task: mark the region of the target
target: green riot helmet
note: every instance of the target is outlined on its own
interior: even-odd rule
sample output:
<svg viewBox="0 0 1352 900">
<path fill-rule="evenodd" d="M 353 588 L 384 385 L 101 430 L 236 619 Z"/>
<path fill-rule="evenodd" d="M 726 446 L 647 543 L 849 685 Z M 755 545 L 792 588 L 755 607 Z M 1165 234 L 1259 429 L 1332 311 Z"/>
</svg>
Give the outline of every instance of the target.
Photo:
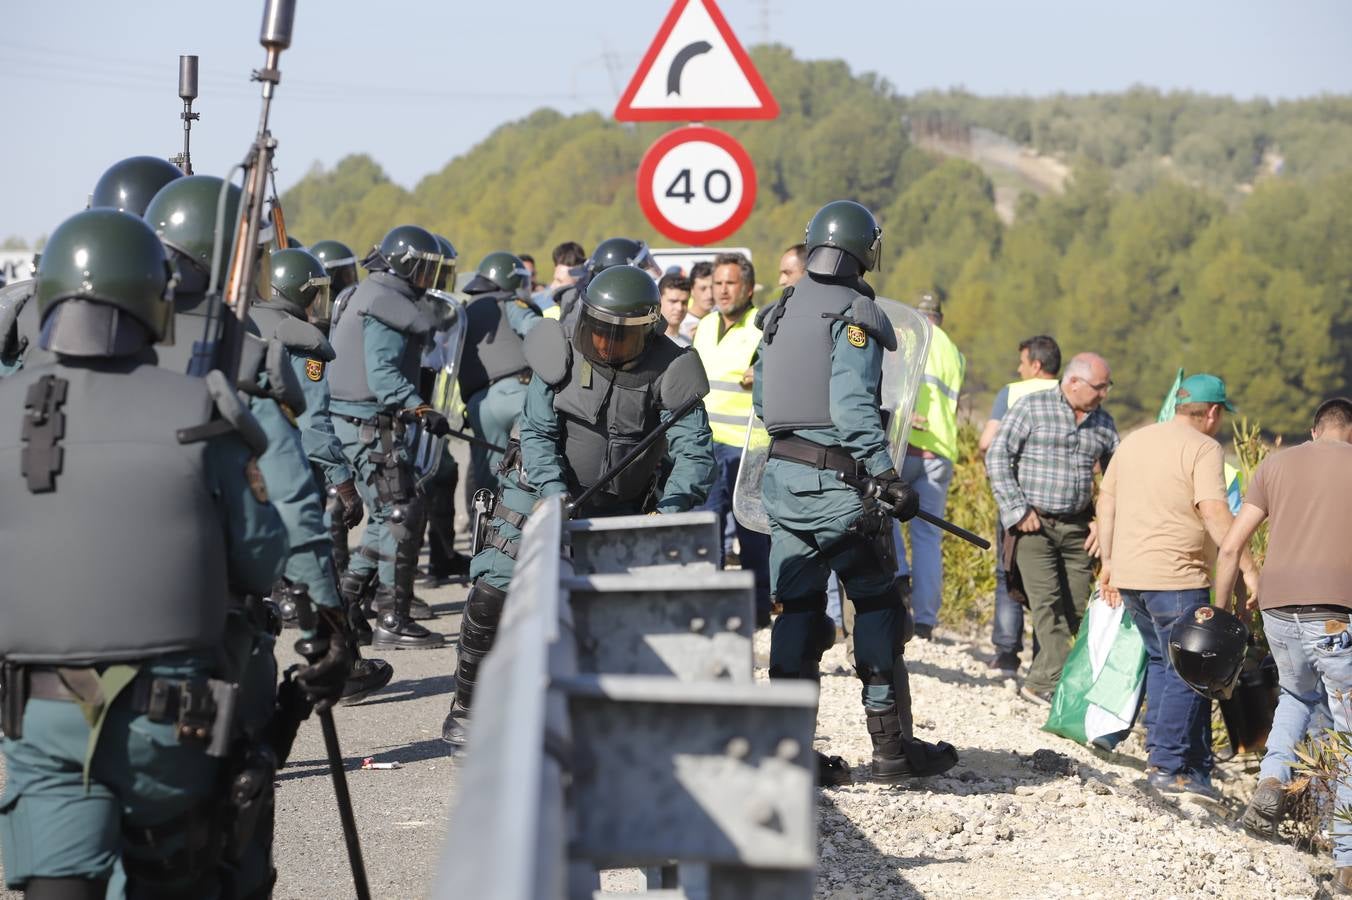
<svg viewBox="0 0 1352 900">
<path fill-rule="evenodd" d="M 606 269 L 592 278 L 585 289 L 574 342 L 576 349 L 593 362 L 612 367 L 619 367 L 637 358 L 656 334 L 655 325 L 659 320 L 660 295 L 656 283 L 645 270 L 631 265 L 618 265 Z"/>
<path fill-rule="evenodd" d="M 171 181 L 184 177 L 183 173 L 178 167 L 163 159 L 151 156 L 133 156 L 115 163 L 104 172 L 97 183 L 90 198 L 89 208 L 111 208 L 141 216 L 149 203 L 159 190 Z"/>
<path fill-rule="evenodd" d="M 44 326 L 44 347 L 58 353 L 80 356 L 122 355 L 146 344 L 141 328 L 155 341 L 163 339 L 173 310 L 173 272 L 161 242 L 144 221 L 134 215 L 107 208 L 85 210 L 64 221 L 48 238 L 35 280 L 35 297 Z M 124 315 L 138 323 L 129 332 Z"/>
<path fill-rule="evenodd" d="M 440 271 L 434 288 L 443 292 L 454 289 L 458 254 L 452 243 L 444 236 L 440 234 L 433 235 L 440 245 L 443 257 L 443 265 Z"/>
<path fill-rule="evenodd" d="M 335 240 L 321 240 L 311 247 L 310 251 L 323 265 L 331 280 L 331 293 L 335 297 L 348 287 L 356 284 L 358 279 L 357 262 L 354 252 L 346 245 Z"/>
<path fill-rule="evenodd" d="M 879 267 L 882 230 L 869 210 L 855 201 L 841 200 L 826 204 L 813 217 L 807 225 L 805 242 L 808 250 L 807 272 L 814 274 L 829 276 L 856 276 Z"/>
<path fill-rule="evenodd" d="M 273 300 L 289 307 L 291 312 L 303 318 L 325 321 L 329 321 L 332 305 L 331 280 L 320 260 L 306 250 L 288 248 L 270 253 L 269 265 L 271 294 Z"/>
<path fill-rule="evenodd" d="M 289 235 L 287 237 L 287 249 L 305 249 L 305 245 L 293 236 Z"/>
<path fill-rule="evenodd" d="M 531 285 L 530 275 L 523 262 L 514 254 L 504 251 L 496 251 L 486 255 L 479 265 L 476 274 L 464 288 L 464 292 L 470 294 L 486 293 L 496 291 L 506 291 L 522 299 L 528 299 Z"/>
<path fill-rule="evenodd" d="M 440 244 L 432 233 L 416 225 L 401 225 L 389 231 L 379 246 L 379 254 L 391 272 L 407 282 L 421 292 L 435 285 L 444 262 Z"/>
<path fill-rule="evenodd" d="M 609 238 L 598 244 L 587 263 L 587 269 L 593 275 L 617 265 L 630 265 L 644 270 L 655 266 L 647 246 L 643 241 L 626 238 Z"/>
<path fill-rule="evenodd" d="M 202 290 L 211 275 L 218 207 L 224 180 L 212 175 L 194 175 L 180 178 L 166 185 L 152 199 L 144 214 L 145 220 L 180 260 L 187 261 L 200 277 Z M 237 185 L 229 184 L 227 188 L 224 215 L 221 220 L 223 231 L 216 271 L 218 285 L 223 283 L 232 250 L 242 191 Z M 190 273 L 180 271 L 181 276 L 186 277 Z"/>
</svg>

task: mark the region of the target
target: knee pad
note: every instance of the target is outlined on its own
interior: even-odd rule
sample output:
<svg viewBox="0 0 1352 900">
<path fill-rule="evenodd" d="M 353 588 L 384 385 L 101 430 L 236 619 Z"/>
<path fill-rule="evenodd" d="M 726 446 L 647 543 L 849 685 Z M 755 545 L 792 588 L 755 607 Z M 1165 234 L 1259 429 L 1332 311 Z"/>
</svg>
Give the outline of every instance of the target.
<svg viewBox="0 0 1352 900">
<path fill-rule="evenodd" d="M 504 610 L 507 597 L 506 592 L 492 586 L 481 578 L 474 581 L 466 598 L 464 614 L 465 620 L 472 620 L 475 624 L 490 627 L 498 623 Z"/>
</svg>

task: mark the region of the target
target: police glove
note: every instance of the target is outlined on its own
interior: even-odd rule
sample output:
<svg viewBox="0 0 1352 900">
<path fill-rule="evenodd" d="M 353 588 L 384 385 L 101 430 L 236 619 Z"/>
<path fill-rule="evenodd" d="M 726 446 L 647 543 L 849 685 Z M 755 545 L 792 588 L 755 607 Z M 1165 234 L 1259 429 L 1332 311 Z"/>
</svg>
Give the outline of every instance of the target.
<svg viewBox="0 0 1352 900">
<path fill-rule="evenodd" d="M 308 664 L 296 672 L 295 679 L 317 712 L 328 711 L 340 698 L 353 664 L 353 659 L 346 633 L 346 618 L 342 610 L 323 607 L 316 610 L 317 620 L 315 637 L 298 640 L 295 645 L 296 652 L 307 660 Z"/>
<path fill-rule="evenodd" d="M 451 429 L 448 421 L 444 415 L 428 405 L 423 405 L 415 408 L 414 412 L 421 420 L 424 429 L 435 436 L 445 436 L 449 434 Z"/>
<path fill-rule="evenodd" d="M 919 510 L 919 496 L 907 482 L 902 480 L 894 468 L 877 476 L 875 480 L 878 488 L 878 498 L 892 507 L 892 515 L 900 521 L 907 521 L 915 517 Z"/>
<path fill-rule="evenodd" d="M 336 495 L 343 508 L 342 515 L 342 521 L 345 527 L 349 529 L 353 528 L 361 521 L 364 511 L 363 503 L 357 490 L 353 478 L 335 485 Z"/>
</svg>

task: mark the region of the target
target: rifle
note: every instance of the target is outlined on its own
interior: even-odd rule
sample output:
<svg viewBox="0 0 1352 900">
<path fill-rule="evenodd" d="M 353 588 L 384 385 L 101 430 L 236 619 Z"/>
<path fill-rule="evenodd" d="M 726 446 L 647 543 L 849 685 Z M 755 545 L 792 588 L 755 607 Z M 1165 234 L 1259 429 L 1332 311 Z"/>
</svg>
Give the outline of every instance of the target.
<svg viewBox="0 0 1352 900">
<path fill-rule="evenodd" d="M 201 114 L 192 112 L 192 104 L 198 95 L 198 55 L 179 55 L 179 84 L 178 93 L 184 104 L 184 109 L 180 116 L 184 124 L 184 140 L 182 153 L 170 158 L 171 162 L 183 170 L 185 175 L 193 175 L 190 154 L 190 137 L 191 123 L 199 119 Z"/>
<path fill-rule="evenodd" d="M 262 83 L 262 107 L 256 136 L 242 164 L 245 174 L 238 221 L 235 226 L 235 239 L 223 300 L 239 321 L 240 327 L 226 330 L 228 345 L 223 361 L 229 368 L 225 373 L 232 384 L 238 380 L 238 369 L 248 312 L 255 291 L 259 253 L 258 241 L 268 179 L 277 143 L 268 128 L 272 97 L 281 77 L 279 66 L 281 52 L 290 46 L 296 0 L 267 0 L 261 27 L 259 40 L 266 52 L 264 68 L 252 71 L 252 80 Z"/>
</svg>

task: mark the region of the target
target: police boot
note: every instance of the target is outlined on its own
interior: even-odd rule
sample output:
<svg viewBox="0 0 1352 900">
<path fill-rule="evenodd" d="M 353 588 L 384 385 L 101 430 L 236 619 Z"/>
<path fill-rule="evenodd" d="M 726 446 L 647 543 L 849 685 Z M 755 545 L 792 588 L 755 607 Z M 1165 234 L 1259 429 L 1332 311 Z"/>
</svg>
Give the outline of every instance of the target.
<svg viewBox="0 0 1352 900">
<path fill-rule="evenodd" d="M 393 674 L 393 666 L 381 659 L 365 659 L 360 657 L 355 660 L 344 684 L 340 704 L 345 705 L 352 705 L 360 702 L 390 682 Z"/>
<path fill-rule="evenodd" d="M 363 608 L 366 594 L 375 576 L 374 570 L 363 573 L 359 573 L 348 570 L 343 572 L 340 582 L 340 594 L 346 608 L 350 628 L 355 642 L 360 646 L 369 646 L 372 641 L 372 630 L 366 619 Z"/>
<path fill-rule="evenodd" d="M 378 583 L 375 591 L 368 603 L 366 608 L 370 610 L 369 617 L 376 617 L 394 608 L 394 589 Z M 409 614 L 412 619 L 421 621 L 436 618 L 435 614 L 428 603 L 414 594 L 411 602 Z"/>
<path fill-rule="evenodd" d="M 397 560 L 392 605 L 380 613 L 372 644 L 373 648 L 418 649 L 441 648 L 445 642 L 443 634 L 431 631 L 415 622 L 410 612 L 414 600 L 413 591 L 413 581 L 416 571 L 412 565 L 403 565 Z"/>
<path fill-rule="evenodd" d="M 906 674 L 906 667 L 899 658 L 893 673 L 896 695 L 894 703 L 883 709 L 863 709 L 868 723 L 868 735 L 873 743 L 873 780 L 891 783 L 909 778 L 921 778 L 946 772 L 957 765 L 957 752 L 949 742 L 928 743 L 915 738 L 911 715 L 911 696 L 910 681 Z"/>
<path fill-rule="evenodd" d="M 443 739 L 452 744 L 463 745 L 466 738 L 465 725 L 472 703 L 480 665 L 493 644 L 506 600 L 506 593 L 478 579 L 472 586 L 467 596 L 461 626 L 456 674 L 456 691 L 451 708 L 443 725 Z"/>
</svg>

